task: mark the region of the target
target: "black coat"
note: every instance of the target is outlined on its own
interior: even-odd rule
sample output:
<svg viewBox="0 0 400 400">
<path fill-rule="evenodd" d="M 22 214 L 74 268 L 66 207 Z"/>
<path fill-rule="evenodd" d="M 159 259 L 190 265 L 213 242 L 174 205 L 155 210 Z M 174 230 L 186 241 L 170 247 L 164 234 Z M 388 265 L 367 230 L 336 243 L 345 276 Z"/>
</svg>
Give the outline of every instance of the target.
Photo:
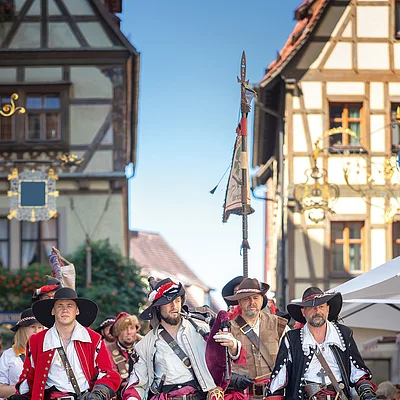
<svg viewBox="0 0 400 400">
<path fill-rule="evenodd" d="M 282 368 L 286 365 L 286 385 L 273 393 L 268 393 L 268 395 L 283 395 L 285 388 L 285 399 L 290 400 L 304 399 L 304 375 L 308 368 L 316 349 L 316 347 L 310 349 L 310 355 L 305 355 L 302 348 L 302 335 L 303 329 L 295 329 L 288 332 L 281 342 L 274 369 L 271 375 L 271 384 Z M 335 345 L 330 345 L 342 374 L 342 380 L 345 386 L 344 392 L 350 399 L 350 388 L 355 386 L 357 382 L 350 382 L 351 366 L 352 362 L 356 368 L 364 370 L 366 374 L 361 378 L 369 381 L 372 377 L 371 372 L 365 364 L 359 352 L 353 337 L 353 332 L 349 327 L 339 324 L 333 323 L 339 334 L 340 339 L 345 347 L 345 352 Z M 286 344 L 286 340 L 289 342 L 290 354 Z"/>
</svg>

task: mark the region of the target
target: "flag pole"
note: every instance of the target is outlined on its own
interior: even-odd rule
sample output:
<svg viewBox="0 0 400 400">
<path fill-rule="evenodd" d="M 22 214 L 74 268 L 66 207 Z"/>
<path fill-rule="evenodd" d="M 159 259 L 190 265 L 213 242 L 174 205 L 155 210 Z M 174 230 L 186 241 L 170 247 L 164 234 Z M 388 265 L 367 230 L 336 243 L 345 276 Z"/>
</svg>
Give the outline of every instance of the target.
<svg viewBox="0 0 400 400">
<path fill-rule="evenodd" d="M 249 82 L 246 78 L 246 58 L 244 50 L 242 54 L 240 70 L 240 79 L 238 76 L 237 79 L 238 83 L 241 83 L 241 118 L 237 133 L 241 135 L 242 142 L 241 163 L 241 192 L 242 214 L 242 241 L 241 248 L 243 260 L 243 276 L 248 278 L 248 251 L 250 247 L 248 240 L 248 213 L 249 209 L 248 200 L 249 189 L 248 184 L 249 180 L 248 169 L 248 158 L 247 153 L 248 149 L 247 138 L 247 117 L 250 110 L 250 105 L 246 97 L 246 87 Z"/>
</svg>

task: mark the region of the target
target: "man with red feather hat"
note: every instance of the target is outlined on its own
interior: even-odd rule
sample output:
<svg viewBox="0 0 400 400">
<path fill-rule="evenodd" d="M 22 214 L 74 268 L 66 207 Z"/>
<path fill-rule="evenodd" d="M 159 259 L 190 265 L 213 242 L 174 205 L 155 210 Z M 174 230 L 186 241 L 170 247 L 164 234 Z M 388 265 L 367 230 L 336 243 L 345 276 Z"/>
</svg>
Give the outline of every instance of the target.
<svg viewBox="0 0 400 400">
<path fill-rule="evenodd" d="M 206 362 L 206 349 L 207 343 L 193 324 L 181 316 L 182 309 L 185 299 L 185 291 L 181 283 L 176 283 L 168 278 L 157 283 L 149 296 L 150 306 L 143 311 L 138 317 L 144 320 L 150 320 L 153 329 L 137 344 L 136 349 L 139 359 L 135 365 L 129 381 L 128 386 L 123 395 L 123 400 L 137 400 L 151 398 L 162 400 L 204 400 L 208 393 L 214 393 L 217 386 Z M 234 356 L 240 353 L 240 344 L 230 333 L 223 335 L 216 335 L 219 345 L 227 347 Z M 199 322 L 197 326 L 205 331 L 209 330 L 208 325 Z"/>
</svg>

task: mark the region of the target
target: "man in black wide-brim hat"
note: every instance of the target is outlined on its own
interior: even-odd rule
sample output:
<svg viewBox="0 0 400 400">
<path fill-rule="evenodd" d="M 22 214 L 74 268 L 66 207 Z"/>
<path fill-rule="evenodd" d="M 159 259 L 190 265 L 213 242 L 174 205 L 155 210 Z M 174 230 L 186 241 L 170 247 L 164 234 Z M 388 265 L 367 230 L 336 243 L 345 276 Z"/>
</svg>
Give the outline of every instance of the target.
<svg viewBox="0 0 400 400">
<path fill-rule="evenodd" d="M 110 357 L 105 345 L 99 334 L 88 328 L 95 320 L 98 310 L 97 304 L 91 300 L 83 298 L 78 298 L 76 292 L 72 289 L 64 287 L 56 291 L 53 299 L 48 299 L 35 302 L 32 307 L 33 314 L 40 323 L 49 329 L 32 336 L 29 341 L 27 352 L 30 356 L 25 358 L 24 365 L 20 380 L 16 386 L 18 395 L 12 395 L 12 400 L 28 399 L 33 400 L 54 399 L 58 398 L 88 400 L 109 400 L 114 397 L 120 383 L 119 374 L 113 369 Z"/>
<path fill-rule="evenodd" d="M 351 389 L 355 388 L 361 400 L 376 400 L 375 385 L 371 382 L 372 377 L 371 372 L 365 364 L 358 350 L 350 328 L 336 322 L 342 306 L 342 295 L 338 292 L 324 292 L 317 287 L 310 287 L 303 294 L 301 302 L 292 302 L 286 307 L 293 319 L 305 325 L 301 328 L 287 332 L 280 346 L 273 373 L 267 389 L 267 397 L 272 397 L 276 400 L 283 399 L 334 399 L 338 396 L 351 398 Z"/>
</svg>

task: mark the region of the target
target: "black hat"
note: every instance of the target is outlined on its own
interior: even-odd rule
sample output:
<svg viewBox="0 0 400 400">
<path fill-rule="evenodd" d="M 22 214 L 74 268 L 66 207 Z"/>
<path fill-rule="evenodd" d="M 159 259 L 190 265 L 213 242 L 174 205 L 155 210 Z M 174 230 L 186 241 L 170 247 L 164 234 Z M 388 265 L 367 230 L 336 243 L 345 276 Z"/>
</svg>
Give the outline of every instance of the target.
<svg viewBox="0 0 400 400">
<path fill-rule="evenodd" d="M 268 301 L 266 294 L 269 288 L 269 285 L 263 282 L 259 282 L 256 278 L 244 278 L 239 285 L 235 294 L 224 297 L 225 301 L 227 300 L 231 302 L 231 305 L 237 305 L 239 300 L 250 296 L 255 294 L 259 294 L 263 297 L 263 301 L 262 308 L 263 308 L 267 305 Z M 232 289 L 235 287 L 233 285 Z"/>
<path fill-rule="evenodd" d="M 34 293 L 31 298 L 32 302 L 33 303 L 39 300 L 40 296 L 41 295 L 61 288 L 61 281 L 56 278 L 50 276 L 46 276 L 46 280 L 42 283 L 41 287 L 35 290 Z"/>
<path fill-rule="evenodd" d="M 54 299 L 48 299 L 35 302 L 32 306 L 33 313 L 37 320 L 43 325 L 49 328 L 53 326 L 56 318 L 51 313 L 51 312 L 56 301 L 61 300 L 73 300 L 77 305 L 79 309 L 79 313 L 76 317 L 76 320 L 82 325 L 86 327 L 90 326 L 96 319 L 98 311 L 98 306 L 94 301 L 84 298 L 78 298 L 76 292 L 72 289 L 64 286 L 55 293 Z"/>
<path fill-rule="evenodd" d="M 116 318 L 114 315 L 107 315 L 104 320 L 100 323 L 98 327 L 95 329 L 94 330 L 100 334 L 101 334 L 101 330 L 111 325 L 115 322 Z"/>
<path fill-rule="evenodd" d="M 156 284 L 153 290 L 149 295 L 148 301 L 152 304 L 142 312 L 139 316 L 140 319 L 145 320 L 151 320 L 154 316 L 154 311 L 155 307 L 156 307 L 168 304 L 172 302 L 177 298 L 185 294 L 185 290 L 182 285 L 182 283 L 178 283 L 173 282 L 170 278 L 167 278 L 162 280 Z"/>
<path fill-rule="evenodd" d="M 232 306 L 237 304 L 237 301 L 235 301 L 227 300 L 226 297 L 234 295 L 234 288 L 240 284 L 243 280 L 245 276 L 237 276 L 228 282 L 222 289 L 221 294 L 225 301 L 228 306 Z"/>
<path fill-rule="evenodd" d="M 292 318 L 297 321 L 303 323 L 307 323 L 301 311 L 302 308 L 307 307 L 315 307 L 326 303 L 330 306 L 329 310 L 328 319 L 330 321 L 336 320 L 339 314 L 342 307 L 342 296 L 340 292 L 323 292 L 320 288 L 316 287 L 310 287 L 304 291 L 301 302 L 293 302 L 287 305 L 287 309 Z"/>
<path fill-rule="evenodd" d="M 21 314 L 20 319 L 16 324 L 16 325 L 11 328 L 12 331 L 15 332 L 21 327 L 24 327 L 32 325 L 38 322 L 34 316 L 31 308 L 29 308 L 24 310 Z"/>
</svg>

